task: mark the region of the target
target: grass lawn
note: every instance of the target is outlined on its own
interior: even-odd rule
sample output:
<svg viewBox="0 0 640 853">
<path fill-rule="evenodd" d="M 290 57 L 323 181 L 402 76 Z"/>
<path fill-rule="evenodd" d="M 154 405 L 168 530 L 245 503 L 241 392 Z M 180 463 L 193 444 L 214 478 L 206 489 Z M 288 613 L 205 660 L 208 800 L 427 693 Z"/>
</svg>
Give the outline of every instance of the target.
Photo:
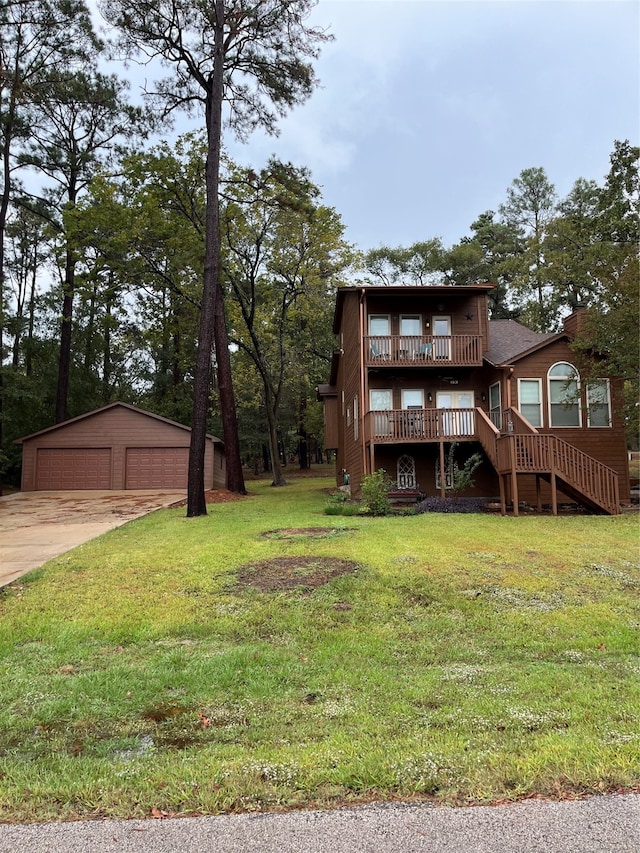
<svg viewBox="0 0 640 853">
<path fill-rule="evenodd" d="M 286 488 L 272 489 L 266 480 L 251 483 L 252 497 L 211 506 L 208 517 L 188 520 L 183 509 L 166 510 L 130 523 L 47 564 L 0 593 L 0 821 L 208 813 L 332 805 L 369 799 L 431 797 L 440 804 L 483 803 L 540 795 L 558 798 L 640 786 L 639 531 L 637 515 L 503 518 L 491 515 L 428 515 L 380 518 L 327 516 L 323 514 L 331 478 L 299 478 Z"/>
</svg>

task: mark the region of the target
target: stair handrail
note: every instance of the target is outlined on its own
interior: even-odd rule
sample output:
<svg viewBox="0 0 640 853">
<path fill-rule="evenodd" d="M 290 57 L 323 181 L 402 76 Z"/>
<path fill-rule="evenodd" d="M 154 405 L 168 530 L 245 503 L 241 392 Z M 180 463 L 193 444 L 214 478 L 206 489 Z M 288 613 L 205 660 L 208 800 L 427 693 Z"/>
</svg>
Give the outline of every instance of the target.
<svg viewBox="0 0 640 853">
<path fill-rule="evenodd" d="M 507 434 L 514 436 L 514 443 L 512 452 L 516 453 L 515 470 L 521 473 L 542 468 L 552 474 L 552 472 L 585 497 L 612 514 L 619 514 L 619 479 L 616 471 L 560 437 L 540 432 L 515 408 L 509 408 L 504 414 L 503 423 L 511 424 Z M 535 461 L 532 467 L 528 468 L 522 464 L 522 458 L 526 453 L 518 453 L 517 443 L 522 451 L 527 443 L 531 446 L 531 455 Z M 505 438 L 505 434 L 501 432 L 501 438 Z M 497 458 L 502 459 L 500 452 Z"/>
<path fill-rule="evenodd" d="M 476 407 L 476 431 L 480 442 L 491 462 L 493 466 L 497 469 L 497 440 L 500 436 L 500 432 L 484 410 L 480 407 Z"/>
<path fill-rule="evenodd" d="M 587 497 L 591 499 L 614 514 L 619 514 L 619 478 L 617 472 L 563 439 L 553 436 L 549 437 L 554 439 L 551 445 L 556 474 Z"/>
</svg>

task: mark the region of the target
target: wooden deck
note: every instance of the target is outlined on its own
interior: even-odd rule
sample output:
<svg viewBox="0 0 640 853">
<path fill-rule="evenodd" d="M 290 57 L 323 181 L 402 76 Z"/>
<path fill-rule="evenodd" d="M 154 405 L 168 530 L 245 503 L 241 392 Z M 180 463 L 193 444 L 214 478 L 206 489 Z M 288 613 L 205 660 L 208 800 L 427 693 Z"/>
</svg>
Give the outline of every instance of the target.
<svg viewBox="0 0 640 853">
<path fill-rule="evenodd" d="M 480 366 L 482 362 L 482 335 L 426 336 L 389 335 L 391 336 L 368 336 L 364 337 L 365 363 L 368 367 L 424 367 L 445 365 L 452 366 Z"/>
<path fill-rule="evenodd" d="M 420 443 L 446 441 L 479 441 L 475 429 L 475 410 L 471 409 L 413 409 L 374 411 L 365 415 L 365 431 L 367 444 L 419 442 Z"/>
<path fill-rule="evenodd" d="M 556 436 L 538 433 L 516 410 L 507 410 L 498 420 L 502 429 L 498 429 L 491 418 L 481 408 L 469 409 L 430 409 L 389 410 L 368 412 L 365 416 L 365 433 L 367 445 L 380 444 L 434 443 L 468 441 L 479 442 L 500 478 L 501 500 L 504 512 L 506 486 L 510 488 L 515 514 L 518 510 L 518 475 L 533 475 L 551 482 L 553 514 L 557 513 L 556 492 L 559 485 L 563 491 L 595 511 L 618 515 L 620 511 L 618 477 L 615 471 Z"/>
</svg>

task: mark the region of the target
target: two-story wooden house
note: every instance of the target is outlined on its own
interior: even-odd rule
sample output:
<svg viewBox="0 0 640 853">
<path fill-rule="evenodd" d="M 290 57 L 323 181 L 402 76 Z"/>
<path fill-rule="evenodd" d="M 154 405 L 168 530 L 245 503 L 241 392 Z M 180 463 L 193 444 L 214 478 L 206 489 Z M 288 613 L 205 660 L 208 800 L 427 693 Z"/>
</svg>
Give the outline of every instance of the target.
<svg viewBox="0 0 640 853">
<path fill-rule="evenodd" d="M 503 513 L 509 505 L 516 514 L 521 501 L 537 507 L 549 503 L 556 514 L 559 502 L 576 502 L 598 512 L 617 514 L 620 504 L 629 500 L 629 479 L 621 400 L 621 382 L 606 378 L 582 382 L 570 344 L 580 318 L 579 312 L 568 317 L 562 333 L 538 334 L 511 320 L 489 321 L 487 296 L 493 286 L 480 284 L 471 286 L 373 286 L 341 288 L 338 292 L 333 330 L 340 340 L 333 359 L 330 383 L 317 389 L 325 407 L 325 448 L 336 450 L 339 485 L 348 473 L 353 495 L 358 496 L 362 477 L 383 467 L 401 494 L 446 495 L 453 482 L 449 450 L 455 442 L 455 465 L 461 468 L 472 453 L 482 451 L 483 463 L 474 474 L 475 485 L 467 494 L 500 499 Z"/>
</svg>

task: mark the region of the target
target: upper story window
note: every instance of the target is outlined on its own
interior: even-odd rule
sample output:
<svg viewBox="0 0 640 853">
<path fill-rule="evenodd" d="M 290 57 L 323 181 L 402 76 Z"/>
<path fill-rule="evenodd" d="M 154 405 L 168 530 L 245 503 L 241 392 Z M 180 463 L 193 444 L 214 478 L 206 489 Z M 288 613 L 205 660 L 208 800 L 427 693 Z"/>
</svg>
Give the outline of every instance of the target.
<svg viewBox="0 0 640 853">
<path fill-rule="evenodd" d="M 611 413 L 610 390 L 609 380 L 605 379 L 598 380 L 590 380 L 587 385 L 587 414 L 589 427 L 611 427 Z"/>
<path fill-rule="evenodd" d="M 565 362 L 559 362 L 551 367 L 548 372 L 549 406 L 549 422 L 551 427 L 581 427 L 581 422 L 579 387 L 579 376 L 575 366 Z"/>
<path fill-rule="evenodd" d="M 390 315 L 369 315 L 370 352 L 371 357 L 376 358 L 389 359 L 391 350 L 391 341 L 390 337 L 391 331 Z"/>
<path fill-rule="evenodd" d="M 369 315 L 369 334 L 372 336 L 386 336 L 390 335 L 390 315 Z"/>
<path fill-rule="evenodd" d="M 403 336 L 420 336 L 422 332 L 422 321 L 420 315 L 400 315 L 400 334 Z"/>
</svg>

